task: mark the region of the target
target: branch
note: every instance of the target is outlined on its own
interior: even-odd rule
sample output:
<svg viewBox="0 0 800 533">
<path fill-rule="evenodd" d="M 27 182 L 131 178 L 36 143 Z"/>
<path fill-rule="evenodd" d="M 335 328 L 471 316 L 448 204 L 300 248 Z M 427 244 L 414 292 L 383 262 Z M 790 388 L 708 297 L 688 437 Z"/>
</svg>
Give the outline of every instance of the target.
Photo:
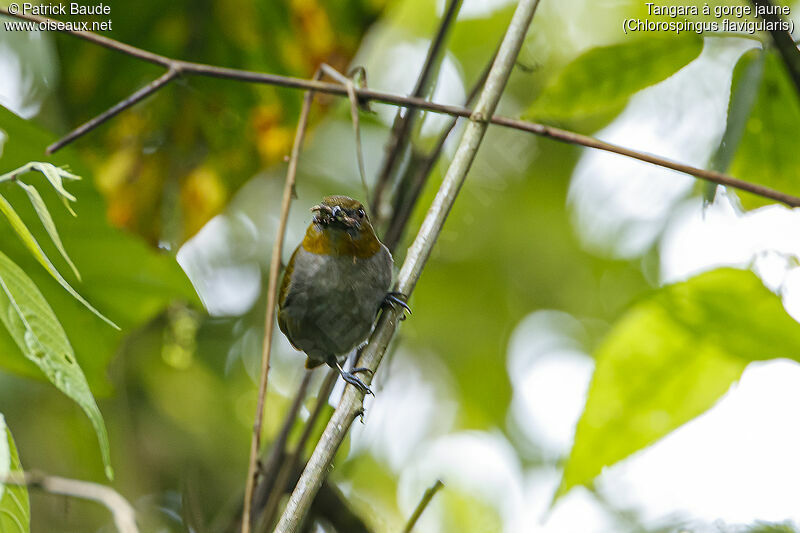
<svg viewBox="0 0 800 533">
<path fill-rule="evenodd" d="M 286 455 L 286 444 L 290 433 L 306 395 L 307 390 L 311 380 L 312 370 L 306 370 L 290 407 L 286 414 L 282 425 L 277 437 L 271 444 L 269 454 L 259 467 L 260 473 L 260 480 L 254 491 L 251 507 L 251 515 L 263 506 L 269 495 L 274 489 Z M 242 519 L 246 516 L 242 513 Z M 251 527 L 253 522 L 251 519 Z"/>
<path fill-rule="evenodd" d="M 293 451 L 288 457 L 284 455 L 282 463 L 275 479 L 256 531 L 268 531 L 269 526 L 273 524 L 278 505 L 283 494 L 287 492 L 290 475 L 297 476 L 299 459 L 303 455 L 306 444 L 315 426 L 317 420 L 328 400 L 339 375 L 336 369 L 330 369 L 321 385 L 314 409 L 307 420 L 302 433 Z"/>
<path fill-rule="evenodd" d="M 487 119 L 493 115 L 518 54 L 539 0 L 521 0 L 516 9 L 484 88 L 443 182 L 409 251 L 399 274 L 397 290 L 406 295 L 410 295 L 428 258 L 480 145 L 488 125 Z M 324 432 L 290 498 L 275 531 L 277 533 L 293 533 L 297 531 L 324 479 L 338 449 L 355 417 L 363 411 L 363 393 L 348 385 L 339 405 Z M 359 362 L 359 366 L 376 370 L 395 331 L 401 310 L 387 310 L 382 313 Z M 371 380 L 368 372 L 365 376 L 368 385 Z"/>
<path fill-rule="evenodd" d="M 434 485 L 428 488 L 423 495 L 419 503 L 409 519 L 403 530 L 403 533 L 410 533 L 418 520 L 434 496 L 444 485 L 441 480 L 437 480 Z"/>
<path fill-rule="evenodd" d="M 103 505 L 111 512 L 117 530 L 121 533 L 138 533 L 138 528 L 135 521 L 135 511 L 129 502 L 115 490 L 108 486 L 91 482 L 47 475 L 37 471 L 25 472 L 9 472 L 5 477 L 0 477 L 0 483 L 14 485 L 22 485 L 42 490 L 49 493 L 90 500 L 94 501 Z"/>
<path fill-rule="evenodd" d="M 294 191 L 298 160 L 306 128 L 314 91 L 309 91 L 305 95 L 285 180 L 280 218 L 272 251 L 268 288 L 263 347 L 258 400 L 253 429 L 243 508 L 242 533 L 249 533 L 251 524 L 251 508 L 254 492 L 265 400 L 267 388 L 274 326 L 274 315 L 276 306 L 278 278 L 281 266 L 281 259 L 289 211 Z M 321 76 L 319 69 L 314 78 Z"/>
<path fill-rule="evenodd" d="M 430 152 L 424 156 L 417 162 L 409 165 L 397 186 L 396 192 L 393 199 L 393 207 L 388 226 L 382 240 L 393 255 L 396 247 L 400 243 L 408 221 L 423 189 L 439 158 L 449 136 L 457 124 L 459 117 L 452 117 L 449 123 L 440 134 L 436 144 Z M 478 80 L 473 86 L 465 102 L 465 107 L 470 107 L 484 85 L 496 55 L 495 51 Z"/>
<path fill-rule="evenodd" d="M 369 191 L 366 176 L 360 130 L 359 111 L 359 101 L 355 91 L 355 86 L 353 80 L 342 74 L 329 65 L 323 63 L 320 67 L 323 73 L 345 85 L 350 103 L 350 108 L 351 120 L 354 130 L 355 146 L 357 162 L 358 167 L 364 194 L 364 201 L 368 202 Z"/>
<path fill-rule="evenodd" d="M 408 133 L 412 128 L 416 113 L 409 108 L 404 115 L 399 108 L 395 116 L 381 169 L 377 177 L 374 195 L 371 205 L 371 210 L 376 220 L 376 227 L 381 225 L 380 208 L 383 194 L 391 179 L 391 174 L 397 170 L 397 159 L 405 150 L 410 138 Z M 424 97 L 432 82 L 432 77 L 448 32 L 456 18 L 463 0 L 450 0 L 435 36 L 431 43 L 411 96 L 416 97 Z"/>
<path fill-rule="evenodd" d="M 763 186 L 744 181 L 722 173 L 698 168 L 653 155 L 629 149 L 587 136 L 541 124 L 493 115 L 488 121 L 493 124 L 530 133 L 566 143 L 588 147 L 614 153 L 691 175 L 699 179 L 749 192 L 794 207 L 800 207 L 800 198 Z M 91 32 L 60 30 L 67 33 L 104 47 L 174 70 L 179 73 L 265 84 L 343 96 L 348 94 L 347 87 L 337 84 L 214 66 L 172 59 Z M 380 102 L 415 109 L 420 109 L 453 116 L 469 118 L 472 112 L 465 107 L 430 102 L 421 98 L 403 96 L 362 88 L 354 88 L 359 100 Z M 91 120 L 67 135 L 69 142 L 90 131 L 112 116 L 108 115 L 104 120 Z M 0 14 L 36 22 L 53 21 L 47 17 L 18 14 L 11 15 L 6 8 L 0 8 Z M 59 141 L 48 147 L 47 152 L 51 153 L 67 144 Z M 99 116 L 107 115 L 110 110 Z"/>
<path fill-rule="evenodd" d="M 769 32 L 774 43 L 794 84 L 799 98 L 800 96 L 800 52 L 789 31 L 779 29 L 780 25 L 779 23 L 784 22 L 780 15 L 770 13 L 766 13 L 759 16 L 765 21 L 774 23 L 777 26 L 769 31 Z M 760 7 L 769 10 L 773 9 L 773 3 L 769 0 L 752 0 L 753 5 L 757 8 Z"/>
<path fill-rule="evenodd" d="M 168 71 L 158 78 L 145 86 L 99 115 L 88 121 L 46 148 L 47 153 L 51 154 L 120 113 L 122 111 L 132 106 L 160 89 L 176 78 L 180 73 L 180 68 L 170 67 Z"/>
</svg>

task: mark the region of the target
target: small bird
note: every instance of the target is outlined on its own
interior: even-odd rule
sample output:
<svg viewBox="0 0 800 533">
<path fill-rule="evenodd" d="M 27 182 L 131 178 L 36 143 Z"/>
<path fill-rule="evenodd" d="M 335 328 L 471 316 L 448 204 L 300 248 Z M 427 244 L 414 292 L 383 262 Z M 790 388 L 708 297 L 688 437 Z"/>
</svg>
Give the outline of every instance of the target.
<svg viewBox="0 0 800 533">
<path fill-rule="evenodd" d="M 345 373 L 338 359 L 364 342 L 381 307 L 385 305 L 398 305 L 410 312 L 402 294 L 388 291 L 391 283 L 393 261 L 390 252 L 378 239 L 362 204 L 348 196 L 329 196 L 310 209 L 315 214 L 302 242 L 293 253 L 284 273 L 278 299 L 278 325 L 293 346 L 307 355 L 306 368 L 313 368 L 324 363 L 338 370 L 343 379 L 366 393 L 373 393 L 355 374 L 369 370 L 360 368 Z"/>
</svg>

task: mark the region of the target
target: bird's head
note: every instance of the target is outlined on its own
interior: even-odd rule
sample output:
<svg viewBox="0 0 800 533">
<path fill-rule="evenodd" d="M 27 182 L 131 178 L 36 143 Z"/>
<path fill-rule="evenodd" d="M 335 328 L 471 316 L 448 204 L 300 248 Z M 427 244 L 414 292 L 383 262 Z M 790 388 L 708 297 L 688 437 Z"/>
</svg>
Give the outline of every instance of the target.
<svg viewBox="0 0 800 533">
<path fill-rule="evenodd" d="M 372 228 L 365 210 L 361 203 L 349 197 L 337 195 L 325 197 L 320 204 L 314 206 L 310 210 L 315 213 L 313 223 L 319 225 L 322 230 L 343 230 L 355 235 L 363 231 L 371 233 Z"/>
<path fill-rule="evenodd" d="M 313 220 L 308 229 L 302 245 L 308 251 L 319 254 L 363 258 L 370 257 L 380 249 L 381 245 L 370 222 L 364 206 L 358 201 L 346 196 L 327 196 L 318 204 L 310 209 L 314 214 Z"/>
</svg>

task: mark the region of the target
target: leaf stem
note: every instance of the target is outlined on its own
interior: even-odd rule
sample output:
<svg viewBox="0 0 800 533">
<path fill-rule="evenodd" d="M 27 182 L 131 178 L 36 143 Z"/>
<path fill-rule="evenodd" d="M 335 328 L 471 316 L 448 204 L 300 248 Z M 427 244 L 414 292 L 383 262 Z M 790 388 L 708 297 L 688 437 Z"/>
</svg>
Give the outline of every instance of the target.
<svg viewBox="0 0 800 533">
<path fill-rule="evenodd" d="M 434 484 L 426 490 L 403 530 L 403 533 L 410 533 L 418 520 L 433 498 L 436 494 L 444 485 L 441 480 L 437 480 Z"/>
</svg>

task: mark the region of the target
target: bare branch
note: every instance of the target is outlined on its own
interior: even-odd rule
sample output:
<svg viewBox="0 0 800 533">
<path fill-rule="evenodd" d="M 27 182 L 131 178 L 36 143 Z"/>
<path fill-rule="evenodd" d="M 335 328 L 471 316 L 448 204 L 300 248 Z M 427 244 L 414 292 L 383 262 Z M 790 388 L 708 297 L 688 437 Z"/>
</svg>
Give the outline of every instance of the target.
<svg viewBox="0 0 800 533">
<path fill-rule="evenodd" d="M 405 295 L 410 295 L 430 254 L 449 212 L 464 181 L 488 126 L 487 119 L 493 115 L 525 37 L 539 0 L 521 0 L 516 9 L 477 105 L 442 184 L 410 249 L 399 275 L 397 289 Z M 288 502 L 276 529 L 275 533 L 293 533 L 297 531 L 324 479 L 336 453 L 356 416 L 363 411 L 363 393 L 354 387 L 348 385 L 337 409 L 327 426 Z M 396 329 L 401 310 L 386 310 L 382 314 L 358 365 L 375 372 Z M 365 377 L 367 384 L 371 381 L 369 372 Z"/>
<path fill-rule="evenodd" d="M 621 155 L 687 174 L 717 184 L 731 187 L 783 203 L 791 207 L 800 207 L 800 197 L 791 195 L 718 172 L 702 169 L 650 154 L 633 150 L 573 132 L 541 124 L 493 115 L 488 121 L 493 124 L 534 134 L 570 144 L 593 148 Z M 177 60 L 137 48 L 91 32 L 62 30 L 63 32 L 140 59 L 179 71 L 182 75 L 195 75 L 265 84 L 343 96 L 347 96 L 348 88 L 338 84 L 214 66 Z M 463 107 L 431 102 L 421 98 L 402 96 L 364 88 L 353 88 L 361 101 L 373 101 L 400 106 L 411 109 L 415 108 L 458 117 L 470 117 L 472 111 Z M 0 8 L 0 14 L 37 22 L 52 21 L 46 17 L 17 14 L 11 15 L 6 8 Z M 103 121 L 92 122 L 92 127 L 83 129 L 80 136 L 100 125 Z M 79 135 L 67 134 L 73 141 Z"/>
<path fill-rule="evenodd" d="M 105 111 L 78 127 L 56 142 L 48 146 L 46 150 L 47 154 L 51 154 L 113 117 L 122 111 L 132 106 L 160 89 L 177 77 L 180 73 L 179 69 L 170 67 L 168 71 L 155 80 Z"/>
<path fill-rule="evenodd" d="M 444 485 L 441 480 L 437 480 L 434 484 L 426 490 L 418 505 L 412 514 L 403 530 L 403 533 L 410 533 L 418 520 L 434 496 Z"/>
<path fill-rule="evenodd" d="M 243 509 L 242 533 L 249 533 L 251 524 L 251 509 L 257 471 L 257 460 L 259 452 L 265 400 L 267 388 L 273 334 L 275 321 L 274 316 L 277 297 L 278 278 L 280 273 L 282 253 L 289 211 L 293 197 L 299 156 L 315 91 L 309 91 L 305 95 L 285 180 L 280 218 L 272 251 L 268 289 L 264 336 L 258 400 L 253 429 Z M 315 75 L 315 80 L 321 76 L 319 69 Z"/>
<path fill-rule="evenodd" d="M 343 75 L 332 67 L 323 63 L 320 67 L 325 74 L 335 79 L 345 85 L 350 103 L 350 109 L 351 119 L 354 130 L 357 163 L 364 193 L 364 201 L 368 202 L 369 189 L 367 182 L 362 146 L 360 130 L 359 113 L 359 101 L 355 91 L 355 86 L 353 80 Z"/>
<path fill-rule="evenodd" d="M 292 474 L 296 471 L 299 461 L 304 452 L 305 447 L 315 426 L 322 409 L 326 404 L 339 375 L 337 370 L 332 368 L 328 372 L 321 386 L 314 409 L 307 420 L 302 434 L 289 458 L 284 456 L 284 460 L 277 474 L 256 531 L 267 531 L 274 520 L 280 499 L 287 490 L 287 485 Z"/>
<path fill-rule="evenodd" d="M 371 210 L 376 220 L 378 225 L 382 225 L 380 211 L 382 198 L 386 188 L 391 181 L 392 173 L 397 171 L 398 159 L 407 148 L 410 138 L 409 133 L 412 129 L 416 113 L 411 109 L 407 109 L 404 114 L 402 108 L 397 110 L 392 127 L 389 140 L 386 147 L 386 153 L 376 181 L 374 196 L 371 206 Z M 433 38 L 411 96 L 420 98 L 424 96 L 433 82 L 434 73 L 439 71 L 436 67 L 439 61 L 446 37 L 460 9 L 463 0 L 449 0 L 436 34 Z"/>
<path fill-rule="evenodd" d="M 135 521 L 135 512 L 131 504 L 115 490 L 108 486 L 91 482 L 48 475 L 35 471 L 25 472 L 18 471 L 9 473 L 4 477 L 0 477 L 0 483 L 14 485 L 23 485 L 42 490 L 48 493 L 90 500 L 102 504 L 111 512 L 117 530 L 121 533 L 138 533 L 138 528 Z"/>
<path fill-rule="evenodd" d="M 444 148 L 446 141 L 458 122 L 459 117 L 451 117 L 449 124 L 443 129 L 435 146 L 419 163 L 410 165 L 398 184 L 393 200 L 393 207 L 389 223 L 382 241 L 393 254 L 402 237 L 413 209 Z M 486 66 L 479 79 L 473 86 L 465 102 L 465 107 L 470 107 L 484 85 L 496 55 L 496 51 Z"/>
</svg>

